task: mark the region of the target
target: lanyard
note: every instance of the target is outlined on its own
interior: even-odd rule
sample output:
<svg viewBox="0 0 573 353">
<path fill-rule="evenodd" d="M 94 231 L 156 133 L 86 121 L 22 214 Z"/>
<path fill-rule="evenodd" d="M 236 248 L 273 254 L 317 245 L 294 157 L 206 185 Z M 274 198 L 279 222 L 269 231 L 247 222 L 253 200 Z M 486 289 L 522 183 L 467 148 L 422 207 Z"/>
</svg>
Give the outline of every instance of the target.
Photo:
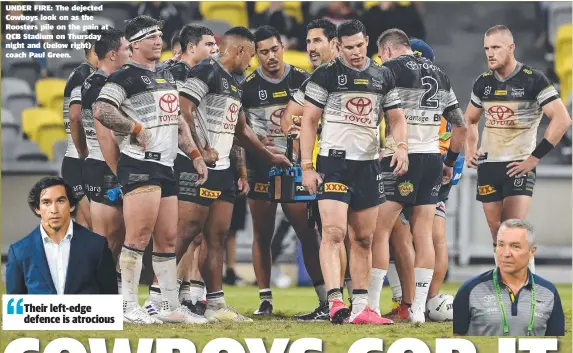
<svg viewBox="0 0 573 353">
<path fill-rule="evenodd" d="M 504 305 L 502 300 L 501 291 L 498 281 L 498 274 L 497 276 L 498 269 L 493 271 L 493 282 L 496 293 L 497 300 L 499 305 L 502 316 L 504 336 L 509 336 L 509 327 L 505 310 Z M 531 276 L 532 293 L 531 294 L 531 311 L 530 318 L 528 326 L 527 336 L 532 336 L 532 332 L 534 324 L 534 320 L 536 304 L 536 295 L 535 284 L 533 276 Z"/>
</svg>

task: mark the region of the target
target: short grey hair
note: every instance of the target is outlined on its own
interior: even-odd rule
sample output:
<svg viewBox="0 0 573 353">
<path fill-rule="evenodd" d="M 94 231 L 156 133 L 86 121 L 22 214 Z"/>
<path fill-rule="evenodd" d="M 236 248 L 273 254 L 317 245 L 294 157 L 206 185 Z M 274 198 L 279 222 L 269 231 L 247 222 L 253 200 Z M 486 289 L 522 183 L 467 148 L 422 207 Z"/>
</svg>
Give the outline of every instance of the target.
<svg viewBox="0 0 573 353">
<path fill-rule="evenodd" d="M 527 238 L 530 248 L 535 245 L 535 230 L 532 224 L 524 220 L 518 219 L 508 219 L 503 222 L 500 226 L 498 233 L 503 229 L 501 228 L 510 229 L 516 228 L 521 229 L 525 229 L 527 232 Z"/>
</svg>

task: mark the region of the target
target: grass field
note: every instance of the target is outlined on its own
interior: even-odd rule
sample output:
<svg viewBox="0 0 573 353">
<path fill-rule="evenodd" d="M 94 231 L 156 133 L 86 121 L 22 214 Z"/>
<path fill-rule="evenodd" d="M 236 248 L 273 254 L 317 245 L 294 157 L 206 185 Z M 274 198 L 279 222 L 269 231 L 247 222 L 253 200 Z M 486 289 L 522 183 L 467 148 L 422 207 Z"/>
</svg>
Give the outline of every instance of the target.
<svg viewBox="0 0 573 353">
<path fill-rule="evenodd" d="M 22 337 L 32 337 L 39 338 L 41 351 L 49 341 L 62 337 L 76 338 L 87 347 L 87 338 L 130 338 L 132 342 L 132 353 L 137 351 L 137 338 L 184 338 L 194 342 L 197 352 L 201 352 L 206 343 L 215 338 L 225 337 L 237 340 L 245 347 L 244 338 L 262 338 L 265 342 L 268 352 L 273 338 L 289 338 L 291 343 L 298 338 L 320 338 L 323 342 L 323 353 L 347 352 L 352 343 L 361 338 L 374 337 L 384 339 L 384 353 L 393 341 L 405 337 L 413 337 L 425 341 L 433 353 L 435 348 L 435 339 L 451 337 L 452 323 L 428 323 L 421 327 L 417 328 L 407 323 L 381 327 L 377 326 L 333 325 L 329 323 L 299 323 L 292 319 L 294 314 L 311 311 L 318 305 L 313 288 L 291 288 L 287 289 L 273 289 L 273 301 L 276 317 L 264 319 L 255 318 L 255 322 L 243 324 L 213 324 L 202 326 L 180 325 L 142 326 L 124 325 L 124 331 L 109 332 L 59 331 L 33 332 L 3 331 L 0 346 L 0 352 L 4 352 L 6 345 L 12 340 Z M 225 287 L 226 301 L 240 312 L 249 316 L 258 307 L 258 290 L 254 287 Z M 566 336 L 559 340 L 559 352 L 572 352 L 572 290 L 570 285 L 562 285 L 558 287 L 563 304 L 566 317 Z M 479 353 L 493 353 L 498 351 L 498 338 L 471 338 Z M 391 304 L 391 292 L 389 287 L 384 287 L 382 298 L 382 312 L 389 311 Z M 445 284 L 442 292 L 454 295 L 460 284 Z M 140 302 L 147 298 L 147 288 L 140 287 Z M 108 352 L 112 352 L 113 347 L 108 342 Z"/>
</svg>

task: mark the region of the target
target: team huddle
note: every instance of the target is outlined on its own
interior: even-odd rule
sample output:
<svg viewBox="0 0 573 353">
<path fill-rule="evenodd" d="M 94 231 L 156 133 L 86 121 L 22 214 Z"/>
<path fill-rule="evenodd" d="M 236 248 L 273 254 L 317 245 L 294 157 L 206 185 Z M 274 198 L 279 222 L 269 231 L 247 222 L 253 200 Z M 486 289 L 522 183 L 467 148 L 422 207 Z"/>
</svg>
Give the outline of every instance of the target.
<svg viewBox="0 0 573 353">
<path fill-rule="evenodd" d="M 452 296 L 439 293 L 449 265 L 445 233 L 446 202 L 450 191 L 460 178 L 464 161 L 460 153 L 465 144 L 466 166 L 478 169 L 478 201 L 482 201 L 495 246 L 497 229 L 505 218 L 525 218 L 535 183 L 535 165 L 558 143 L 571 122 L 557 92 L 542 73 L 514 60 L 512 33 L 504 26 L 494 26 L 485 34 L 484 45 L 490 70 L 477 79 L 464 117 L 448 77 L 434 62 L 433 50 L 423 41 L 411 40 L 402 30 L 390 29 L 376 39 L 381 65 L 366 56 L 369 38 L 361 21 L 347 20 L 337 26 L 324 18 L 312 21 L 307 28 L 307 53 L 315 71 L 311 74 L 284 61 L 280 33 L 270 25 L 257 28 L 254 33 L 243 27 L 233 27 L 217 42 L 210 28 L 187 24 L 173 40 L 174 59 L 158 63 L 162 50 L 162 23 L 145 15 L 127 21 L 125 32 L 106 28 L 86 53 L 86 61 L 73 71 L 66 85 L 64 109 L 69 144 L 61 173 L 80 201 L 75 221 L 106 237 L 116 263 L 118 286 L 123 297 L 124 321 L 136 324 L 238 322 L 253 321 L 226 304 L 223 289 L 223 252 L 236 198 L 247 196 L 253 223 L 253 266 L 259 289 L 260 304 L 254 315 L 272 315 L 271 250 L 277 203 L 271 200 L 269 171 L 274 167 L 285 169 L 299 165 L 305 194 L 317 196 L 313 202 L 281 202 L 282 209 L 301 242 L 305 264 L 320 303 L 313 312 L 296 315 L 299 321 L 386 325 L 401 320 L 416 323 L 452 320 Z M 143 307 L 137 302 L 143 254 L 152 238 L 154 282 Z M 394 305 L 390 313 L 380 313 L 380 295 L 386 276 L 391 286 Z M 544 140 L 536 146 L 536 129 L 544 112 L 551 119 Z M 479 151 L 477 125 L 483 111 L 487 119 Z M 261 66 L 241 79 L 255 54 Z M 120 187 L 122 199 L 112 201 L 107 191 Z M 344 302 L 343 287 L 347 288 L 350 306 Z"/>
</svg>

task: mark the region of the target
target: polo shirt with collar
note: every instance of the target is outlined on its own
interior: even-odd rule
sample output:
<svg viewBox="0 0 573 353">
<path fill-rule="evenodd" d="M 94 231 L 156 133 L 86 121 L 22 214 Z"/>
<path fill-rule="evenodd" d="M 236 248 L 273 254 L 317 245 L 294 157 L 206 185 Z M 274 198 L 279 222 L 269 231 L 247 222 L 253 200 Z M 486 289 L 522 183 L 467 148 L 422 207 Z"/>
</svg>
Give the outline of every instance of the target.
<svg viewBox="0 0 573 353">
<path fill-rule="evenodd" d="M 526 336 L 531 312 L 532 286 L 532 278 L 534 279 L 536 294 L 536 306 L 532 336 L 564 336 L 564 313 L 559 295 L 554 285 L 548 281 L 528 271 L 528 278 L 525 285 L 517 293 L 513 293 L 502 281 L 501 275 L 497 275 L 509 328 L 509 336 Z M 503 324 L 501 311 L 497 300 L 495 288 L 493 284 L 493 269 L 465 282 L 458 291 L 455 297 L 453 305 L 453 333 L 469 336 L 503 336 Z"/>
</svg>

